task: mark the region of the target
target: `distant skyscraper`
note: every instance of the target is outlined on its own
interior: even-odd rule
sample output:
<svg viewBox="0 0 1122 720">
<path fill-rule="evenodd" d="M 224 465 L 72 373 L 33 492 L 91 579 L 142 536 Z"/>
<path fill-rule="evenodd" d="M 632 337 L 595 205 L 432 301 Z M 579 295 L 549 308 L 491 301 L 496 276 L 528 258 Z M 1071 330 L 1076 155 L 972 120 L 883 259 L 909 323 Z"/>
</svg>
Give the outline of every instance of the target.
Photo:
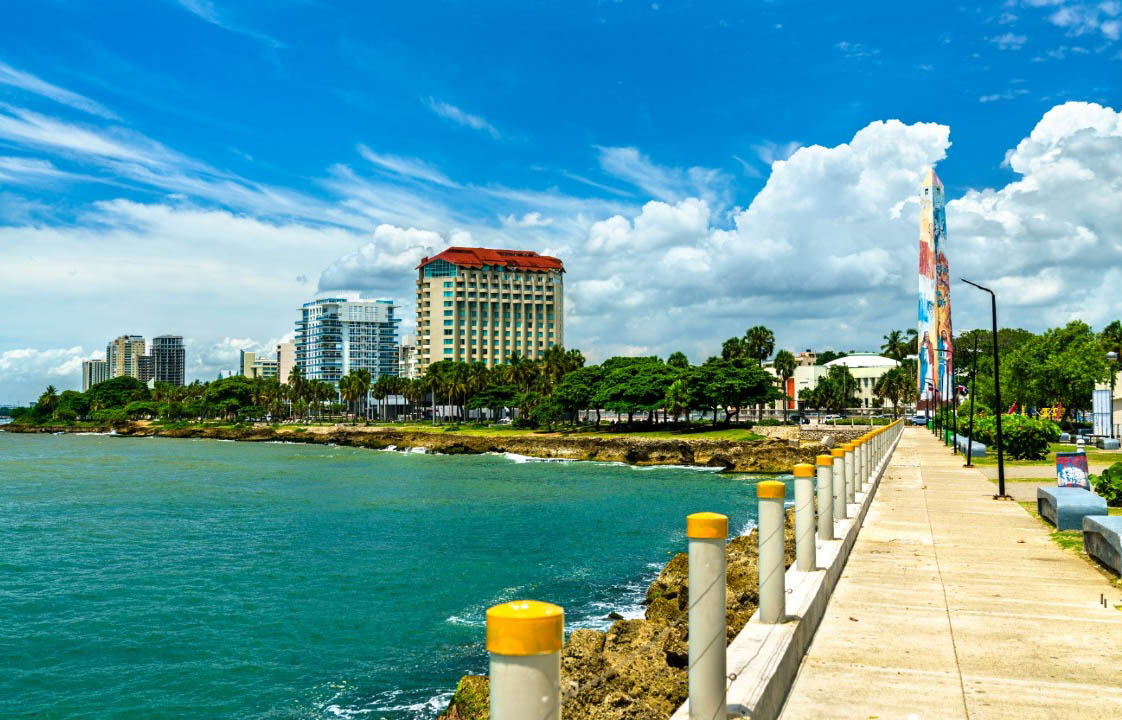
<svg viewBox="0 0 1122 720">
<path fill-rule="evenodd" d="M 398 353 L 396 329 L 400 319 L 394 317 L 395 306 L 391 300 L 349 300 L 341 298 L 323 298 L 304 304 L 300 310 L 300 318 L 296 324 L 296 365 L 307 379 L 335 382 L 352 371 L 361 368 L 368 370 L 373 380 L 382 375 L 398 375 Z"/>
<path fill-rule="evenodd" d="M 145 341 L 142 336 L 134 335 L 123 335 L 109 342 L 106 351 L 106 360 L 111 378 L 126 376 L 140 379 L 140 358 L 145 355 Z"/>
<path fill-rule="evenodd" d="M 918 333 L 918 391 L 921 404 L 929 403 L 937 396 L 943 399 L 951 399 L 953 391 L 953 352 L 948 262 L 945 254 L 946 232 L 944 187 L 932 168 L 924 178 L 921 194 L 919 260 Z"/>
<path fill-rule="evenodd" d="M 95 385 L 109 379 L 109 370 L 108 363 L 104 360 L 90 360 L 82 362 L 82 391 L 85 392 Z"/>
<path fill-rule="evenodd" d="M 296 347 L 294 342 L 281 342 L 276 347 L 277 376 L 280 383 L 287 384 L 291 370 L 295 367 L 296 359 Z"/>
<path fill-rule="evenodd" d="M 168 335 L 163 335 L 152 338 L 151 353 L 153 361 L 154 381 L 180 386 L 185 385 L 185 352 L 182 336 Z"/>
<path fill-rule="evenodd" d="M 152 382 L 154 378 L 154 364 L 152 355 L 142 355 L 139 358 L 137 379 L 146 384 Z"/>
</svg>

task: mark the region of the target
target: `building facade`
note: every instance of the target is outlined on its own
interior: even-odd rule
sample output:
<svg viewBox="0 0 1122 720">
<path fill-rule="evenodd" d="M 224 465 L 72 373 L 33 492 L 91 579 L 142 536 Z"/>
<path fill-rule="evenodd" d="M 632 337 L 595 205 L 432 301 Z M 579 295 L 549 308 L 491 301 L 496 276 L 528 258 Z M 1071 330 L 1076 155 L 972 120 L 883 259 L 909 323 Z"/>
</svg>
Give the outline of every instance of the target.
<svg viewBox="0 0 1122 720">
<path fill-rule="evenodd" d="M 239 374 L 246 377 L 253 378 L 272 378 L 278 376 L 278 361 L 260 357 L 256 353 L 242 350 L 239 359 Z"/>
<path fill-rule="evenodd" d="M 396 305 L 390 300 L 350 300 L 342 298 L 323 298 L 304 304 L 300 310 L 300 319 L 296 324 L 295 358 L 297 364 L 305 378 L 335 383 L 343 376 L 357 369 L 367 369 L 374 380 L 382 375 L 398 375 L 397 326 L 401 320 L 395 317 Z"/>
<path fill-rule="evenodd" d="M 167 383 L 176 386 L 183 386 L 185 382 L 185 350 L 182 336 L 168 335 L 153 337 L 150 350 L 153 363 L 153 378 L 155 382 Z"/>
<path fill-rule="evenodd" d="M 828 372 L 829 368 L 835 365 L 843 365 L 849 369 L 857 384 L 857 394 L 862 408 L 891 408 L 892 404 L 889 400 L 879 401 L 875 396 L 873 390 L 880 377 L 890 370 L 900 365 L 898 361 L 872 353 L 853 353 L 844 357 L 833 360 L 822 366 Z"/>
<path fill-rule="evenodd" d="M 82 392 L 88 391 L 93 386 L 109 379 L 109 369 L 107 361 L 103 360 L 90 360 L 82 362 Z"/>
<path fill-rule="evenodd" d="M 146 344 L 143 336 L 133 335 L 123 335 L 109 342 L 106 349 L 106 360 L 111 378 L 126 376 L 140 379 L 140 358 L 144 356 Z"/>
<path fill-rule="evenodd" d="M 513 354 L 538 359 L 549 346 L 563 345 L 564 269 L 561 260 L 529 251 L 451 247 L 435 256 L 424 258 L 418 267 L 416 336 L 417 348 L 417 373 L 423 373 L 429 364 L 442 360 L 479 362 L 492 366 L 508 361 Z"/>
<path fill-rule="evenodd" d="M 277 378 L 281 384 L 287 384 L 291 370 L 295 367 L 296 353 L 296 347 L 294 342 L 283 342 L 276 345 Z"/>
<path fill-rule="evenodd" d="M 138 360 L 138 373 L 137 377 L 142 383 L 149 384 L 153 382 L 154 378 L 154 361 L 152 355 L 141 355 Z"/>
<path fill-rule="evenodd" d="M 416 335 L 405 335 L 402 338 L 399 348 L 398 375 L 402 377 L 412 379 L 419 377 L 418 366 L 418 356 L 416 339 Z"/>
</svg>

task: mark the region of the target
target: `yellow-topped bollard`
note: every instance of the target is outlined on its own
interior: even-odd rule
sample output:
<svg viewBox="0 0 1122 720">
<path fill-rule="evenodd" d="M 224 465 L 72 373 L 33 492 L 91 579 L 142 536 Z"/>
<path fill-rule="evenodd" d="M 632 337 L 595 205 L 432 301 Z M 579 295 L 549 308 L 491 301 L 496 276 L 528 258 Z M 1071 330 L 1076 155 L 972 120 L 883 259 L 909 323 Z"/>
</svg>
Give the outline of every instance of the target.
<svg viewBox="0 0 1122 720">
<path fill-rule="evenodd" d="M 762 481 L 757 484 L 758 506 L 758 538 L 759 606 L 760 622 L 769 624 L 782 623 L 785 618 L 784 515 L 785 484 L 777 481 Z"/>
<path fill-rule="evenodd" d="M 518 600 L 494 606 L 486 611 L 486 647 L 490 655 L 490 717 L 494 720 L 523 720 L 527 718 L 541 718 L 545 720 L 560 720 L 560 682 L 561 672 L 560 651 L 563 645 L 564 611 L 557 605 L 531 600 Z"/>
<path fill-rule="evenodd" d="M 830 450 L 833 459 L 832 476 L 832 504 L 833 517 L 834 521 L 845 519 L 847 515 L 845 488 L 845 450 L 841 447 L 836 447 Z"/>
<path fill-rule="evenodd" d="M 833 502 L 832 475 L 833 457 L 827 453 L 816 457 L 817 477 L 817 530 L 818 540 L 829 541 L 834 539 L 833 526 Z"/>
<path fill-rule="evenodd" d="M 795 481 L 795 526 L 796 548 L 796 568 L 801 571 L 810 572 L 816 569 L 814 505 L 815 466 L 810 464 L 796 464 L 793 469 Z"/>
<path fill-rule="evenodd" d="M 688 672 L 689 707 L 691 720 L 725 717 L 727 668 L 726 647 L 726 541 L 728 533 L 728 520 L 725 515 L 709 512 L 687 515 L 689 601 L 688 622 L 689 639 L 688 644 L 689 663 Z"/>
<path fill-rule="evenodd" d="M 857 439 L 856 449 L 855 492 L 863 492 L 868 476 L 868 435 L 866 434 Z"/>
<path fill-rule="evenodd" d="M 844 461 L 845 503 L 855 503 L 855 491 L 854 487 L 855 483 L 856 467 L 856 446 L 851 442 L 842 443 L 842 447 L 845 452 Z"/>
</svg>

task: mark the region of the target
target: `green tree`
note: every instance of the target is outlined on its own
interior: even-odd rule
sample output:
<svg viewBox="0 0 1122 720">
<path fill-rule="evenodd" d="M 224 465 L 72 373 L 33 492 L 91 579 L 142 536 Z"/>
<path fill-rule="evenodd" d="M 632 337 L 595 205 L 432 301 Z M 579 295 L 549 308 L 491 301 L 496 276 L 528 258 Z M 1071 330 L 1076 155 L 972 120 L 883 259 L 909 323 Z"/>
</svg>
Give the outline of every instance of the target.
<svg viewBox="0 0 1122 720">
<path fill-rule="evenodd" d="M 1090 409 L 1092 392 L 1096 383 L 1108 380 L 1109 371 L 1102 342 L 1083 321 L 1072 321 L 1062 328 L 1053 328 L 1021 346 L 1002 366 L 1002 387 L 1008 387 L 1013 399 L 1023 407 L 1053 407 L 1060 403 L 1063 408 L 1062 420 L 1067 418 L 1073 411 Z"/>
<path fill-rule="evenodd" d="M 689 361 L 686 355 L 679 351 L 671 353 L 667 360 L 666 364 L 671 367 L 684 370 L 690 367 Z"/>
<path fill-rule="evenodd" d="M 915 385 L 914 379 L 901 365 L 886 371 L 876 382 L 873 389 L 874 395 L 882 401 L 887 400 L 892 403 L 894 417 L 899 417 L 899 404 L 907 400 L 910 391 Z"/>
<path fill-rule="evenodd" d="M 785 423 L 788 416 L 788 402 L 787 389 L 788 381 L 794 376 L 797 366 L 797 362 L 793 354 L 784 349 L 777 352 L 774 360 L 773 365 L 782 385 L 782 396 L 783 416 Z"/>
<path fill-rule="evenodd" d="M 775 337 L 773 332 L 765 326 L 757 325 L 748 329 L 744 335 L 745 353 L 749 358 L 756 360 L 758 365 L 762 367 L 763 362 L 773 353 L 775 345 Z"/>
<path fill-rule="evenodd" d="M 898 330 L 891 330 L 888 334 L 883 337 L 884 342 L 881 347 L 882 355 L 901 362 L 908 354 L 908 344 L 903 333 Z"/>
</svg>

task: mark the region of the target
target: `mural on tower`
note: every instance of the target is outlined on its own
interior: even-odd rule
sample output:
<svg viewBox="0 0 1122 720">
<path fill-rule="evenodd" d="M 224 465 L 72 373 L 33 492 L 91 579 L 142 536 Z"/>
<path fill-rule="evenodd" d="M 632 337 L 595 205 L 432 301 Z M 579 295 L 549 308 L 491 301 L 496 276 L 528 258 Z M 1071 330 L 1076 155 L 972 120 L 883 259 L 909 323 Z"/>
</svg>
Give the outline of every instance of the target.
<svg viewBox="0 0 1122 720">
<path fill-rule="evenodd" d="M 921 406 L 931 401 L 938 394 L 943 401 L 951 399 L 953 391 L 953 355 L 949 271 L 945 250 L 946 233 L 945 200 L 943 185 L 932 168 L 925 176 L 921 192 L 918 313 L 917 332 L 918 341 L 917 384 Z"/>
</svg>

